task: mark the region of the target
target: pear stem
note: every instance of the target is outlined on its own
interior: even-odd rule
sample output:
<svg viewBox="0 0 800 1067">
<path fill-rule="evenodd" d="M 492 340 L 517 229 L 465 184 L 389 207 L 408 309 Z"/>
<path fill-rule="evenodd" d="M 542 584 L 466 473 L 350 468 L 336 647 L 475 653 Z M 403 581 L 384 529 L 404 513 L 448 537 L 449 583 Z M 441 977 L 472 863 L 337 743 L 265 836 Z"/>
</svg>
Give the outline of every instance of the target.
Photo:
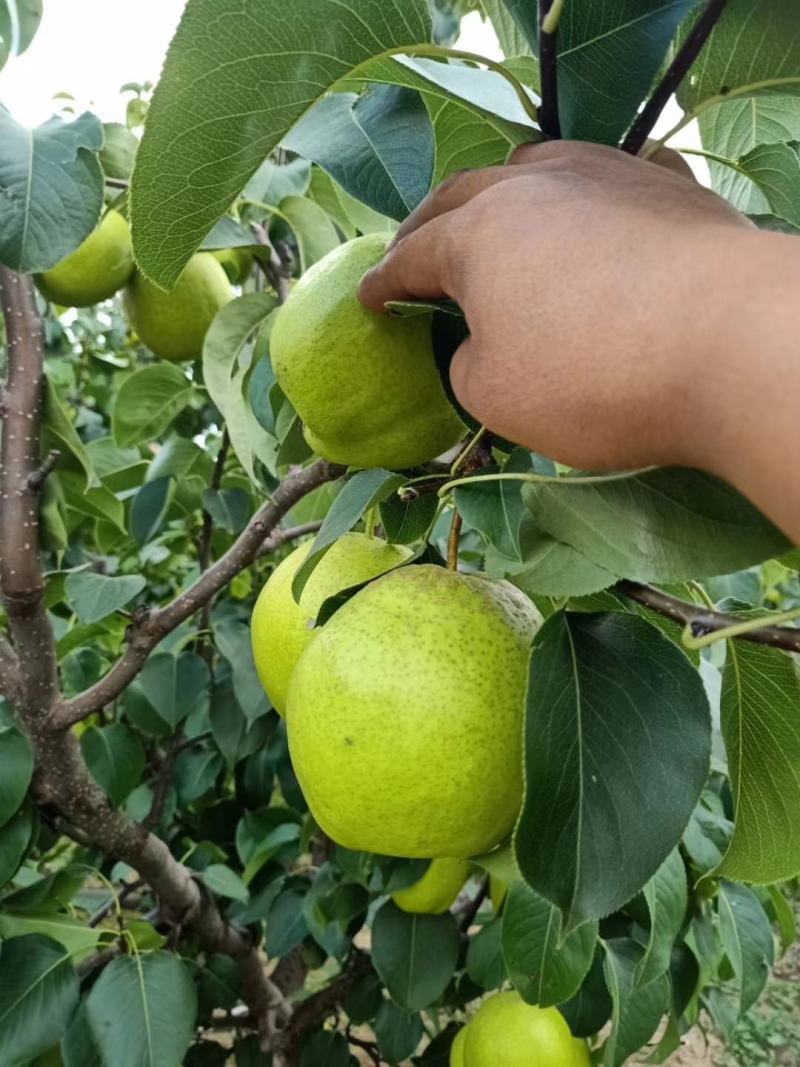
<svg viewBox="0 0 800 1067">
<path fill-rule="evenodd" d="M 459 543 L 463 520 L 458 510 L 454 509 L 453 518 L 448 542 L 447 563 L 448 569 L 458 572 Z"/>
</svg>

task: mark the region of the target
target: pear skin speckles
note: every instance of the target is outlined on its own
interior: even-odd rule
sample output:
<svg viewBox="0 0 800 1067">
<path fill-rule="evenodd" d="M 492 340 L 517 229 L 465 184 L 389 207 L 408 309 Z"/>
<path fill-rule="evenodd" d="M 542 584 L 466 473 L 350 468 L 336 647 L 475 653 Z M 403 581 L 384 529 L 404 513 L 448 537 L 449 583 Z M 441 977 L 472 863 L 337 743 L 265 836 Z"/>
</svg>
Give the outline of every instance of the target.
<svg viewBox="0 0 800 1067">
<path fill-rule="evenodd" d="M 373 582 L 339 610 L 301 657 L 290 685 L 287 716 L 291 754 L 296 772 L 315 818 L 332 838 L 348 848 L 399 856 L 466 858 L 491 848 L 510 834 L 521 803 L 523 710 L 531 641 L 540 621 L 539 613 L 520 591 L 507 584 L 426 565 L 403 568 Z"/>
</svg>

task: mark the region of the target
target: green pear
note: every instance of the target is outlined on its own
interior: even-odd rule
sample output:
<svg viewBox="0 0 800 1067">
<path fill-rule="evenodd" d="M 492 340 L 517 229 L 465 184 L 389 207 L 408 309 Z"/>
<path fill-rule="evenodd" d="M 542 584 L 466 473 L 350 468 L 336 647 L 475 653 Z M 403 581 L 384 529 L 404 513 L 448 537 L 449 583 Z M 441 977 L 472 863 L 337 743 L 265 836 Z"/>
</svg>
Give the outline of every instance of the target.
<svg viewBox="0 0 800 1067">
<path fill-rule="evenodd" d="M 591 1067 L 591 1056 L 589 1046 L 586 1041 L 577 1038 L 573 1038 L 573 1053 L 574 1055 L 572 1067 Z"/>
<path fill-rule="evenodd" d="M 251 634 L 254 660 L 259 677 L 273 705 L 280 714 L 284 716 L 290 679 L 299 658 L 316 633 L 312 627 L 319 609 L 327 598 L 353 586 L 377 577 L 404 562 L 410 555 L 409 548 L 389 544 L 380 539 L 357 533 L 349 533 L 340 538 L 323 557 L 310 576 L 297 603 L 292 593 L 292 582 L 300 566 L 308 554 L 312 541 L 301 545 L 277 566 L 261 591 L 254 608 L 251 623 Z"/>
<path fill-rule="evenodd" d="M 434 359 L 430 315 L 402 318 L 380 315 L 364 307 L 357 299 L 357 287 L 364 274 L 381 259 L 388 238 L 384 235 L 368 235 L 339 246 L 311 268 L 300 280 L 276 318 L 269 345 L 277 381 L 300 415 L 308 443 L 319 455 L 338 463 L 365 468 L 380 467 L 403 469 L 427 462 L 456 444 L 465 432 L 460 419 L 445 394 Z"/>
<path fill-rule="evenodd" d="M 449 910 L 470 875 L 470 865 L 462 859 L 440 858 L 433 860 L 421 879 L 410 886 L 392 893 L 392 900 L 400 909 L 409 913 L 426 914 L 440 914 Z"/>
<path fill-rule="evenodd" d="M 128 222 L 118 212 L 109 210 L 100 223 L 81 245 L 52 268 L 37 276 L 38 287 L 48 299 L 60 305 L 79 307 L 90 306 L 111 297 L 128 282 L 135 270 Z"/>
<path fill-rule="evenodd" d="M 224 269 L 231 283 L 235 285 L 241 285 L 249 276 L 253 266 L 254 258 L 252 251 L 245 247 L 237 247 L 215 251 L 211 253 Z"/>
<path fill-rule="evenodd" d="M 178 362 L 197 359 L 202 355 L 203 343 L 207 332 L 216 314 L 234 295 L 224 269 L 210 253 L 197 253 L 189 261 L 172 291 L 168 293 L 160 289 L 138 272 L 126 288 L 125 304 L 130 322 L 142 341 L 156 355 L 167 360 Z"/>
<path fill-rule="evenodd" d="M 466 1026 L 460 1029 L 451 1046 L 450 1055 L 450 1067 L 464 1067 L 464 1048 L 466 1040 L 467 1028 Z"/>
<path fill-rule="evenodd" d="M 464 1045 L 463 1067 L 564 1067 L 576 1067 L 574 1041 L 566 1021 L 556 1008 L 542 1008 L 525 1003 L 516 991 L 494 994 L 484 1002 L 469 1024 Z"/>
<path fill-rule="evenodd" d="M 490 899 L 495 913 L 499 912 L 506 897 L 509 886 L 507 882 L 492 875 L 490 878 Z"/>
<path fill-rule="evenodd" d="M 411 858 L 468 857 L 487 851 L 509 836 L 521 805 L 523 716 L 531 640 L 541 619 L 531 602 L 514 586 L 429 565 L 403 567 L 369 584 L 338 610 L 302 655 L 292 676 L 287 703 L 288 736 L 293 765 L 315 820 L 334 841 L 350 849 Z"/>
</svg>

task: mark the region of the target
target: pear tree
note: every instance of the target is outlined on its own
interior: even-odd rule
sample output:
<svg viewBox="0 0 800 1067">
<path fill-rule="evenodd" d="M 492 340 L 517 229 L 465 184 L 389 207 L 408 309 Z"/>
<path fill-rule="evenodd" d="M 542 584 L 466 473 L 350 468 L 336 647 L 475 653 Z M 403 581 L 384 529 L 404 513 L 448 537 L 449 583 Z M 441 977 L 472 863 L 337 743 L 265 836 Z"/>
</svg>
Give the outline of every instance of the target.
<svg viewBox="0 0 800 1067">
<path fill-rule="evenodd" d="M 730 485 L 696 470 L 576 471 L 492 434 L 456 404 L 447 366 L 469 327 L 451 301 L 395 303 L 382 317 L 359 304 L 355 288 L 406 217 L 439 184 L 462 169 L 502 165 L 517 145 L 564 136 L 648 156 L 696 122 L 714 189 L 760 226 L 800 234 L 800 15 L 788 0 L 188 0 L 157 86 L 128 84 L 127 123 L 67 113 L 29 131 L 14 119 L 14 99 L 0 101 L 0 1065 L 15 1067 L 400 1067 L 608 1067 L 668 1060 L 702 1028 L 731 1041 L 795 936 L 800 850 L 800 552 Z M 0 64 L 13 64 L 47 16 L 38 0 L 0 0 Z M 459 23 L 468 12 L 497 34 L 502 60 L 459 48 Z"/>
</svg>

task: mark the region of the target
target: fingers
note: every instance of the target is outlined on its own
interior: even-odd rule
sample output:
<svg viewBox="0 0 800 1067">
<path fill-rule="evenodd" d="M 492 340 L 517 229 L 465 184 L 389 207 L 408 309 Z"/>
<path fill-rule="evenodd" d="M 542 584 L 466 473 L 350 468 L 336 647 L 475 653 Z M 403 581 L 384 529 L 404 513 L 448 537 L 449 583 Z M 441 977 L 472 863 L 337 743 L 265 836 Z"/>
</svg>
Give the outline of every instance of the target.
<svg viewBox="0 0 800 1067">
<path fill-rule="evenodd" d="M 487 189 L 511 176 L 506 167 L 491 167 L 479 170 L 464 171 L 446 180 L 429 194 L 401 225 L 395 236 L 393 245 L 404 239 L 407 235 L 423 226 L 435 218 L 460 207 Z"/>
<path fill-rule="evenodd" d="M 427 223 L 391 246 L 383 260 L 362 279 L 358 293 L 359 298 L 364 305 L 378 312 L 384 312 L 387 301 L 423 299 L 438 299 L 455 296 L 450 255 L 451 242 L 445 217 Z"/>
</svg>

